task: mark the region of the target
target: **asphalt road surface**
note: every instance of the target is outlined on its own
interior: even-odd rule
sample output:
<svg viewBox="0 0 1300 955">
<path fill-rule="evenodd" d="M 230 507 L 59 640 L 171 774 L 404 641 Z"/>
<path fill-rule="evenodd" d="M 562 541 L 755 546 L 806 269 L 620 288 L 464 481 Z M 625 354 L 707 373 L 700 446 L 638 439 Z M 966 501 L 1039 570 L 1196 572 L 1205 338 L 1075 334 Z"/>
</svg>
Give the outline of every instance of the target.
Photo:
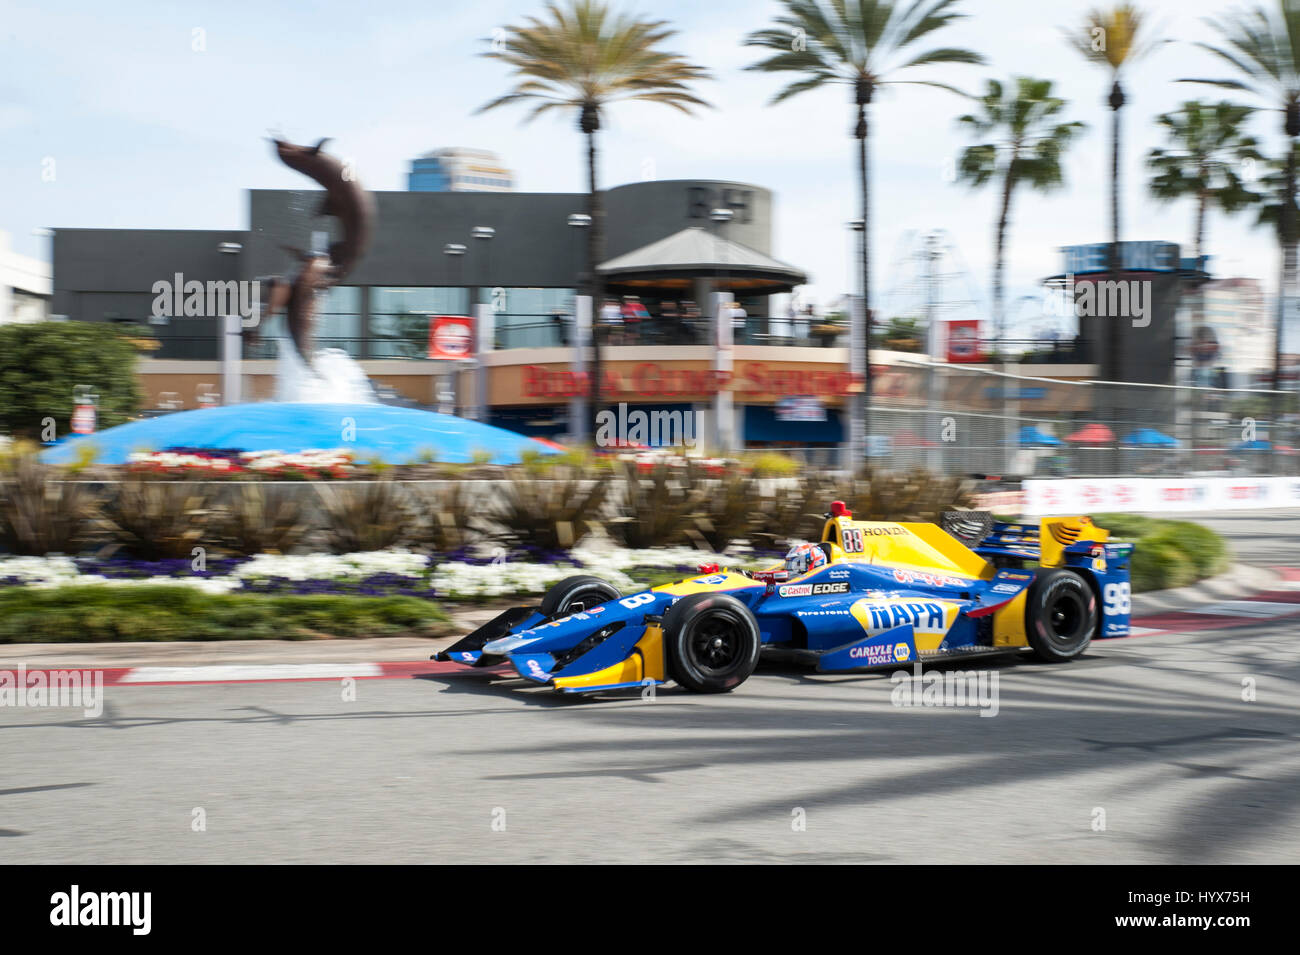
<svg viewBox="0 0 1300 955">
<path fill-rule="evenodd" d="M 1061 667 L 1017 662 L 978 668 L 998 678 L 996 716 L 981 716 L 981 708 L 893 706 L 889 675 L 831 676 L 767 665 L 734 694 L 701 697 L 664 689 L 652 700 L 573 701 L 472 670 L 420 678 L 356 681 L 353 701 L 340 681 L 109 687 L 104 714 L 95 720 L 69 709 L 0 708 L 0 849 L 8 863 L 467 862 L 471 861 L 1237 863 L 1300 861 L 1300 616 L 1283 615 L 1201 630 L 1094 643 L 1086 658 Z M 1295 565 L 1294 520 L 1222 518 L 1246 559 Z"/>
</svg>

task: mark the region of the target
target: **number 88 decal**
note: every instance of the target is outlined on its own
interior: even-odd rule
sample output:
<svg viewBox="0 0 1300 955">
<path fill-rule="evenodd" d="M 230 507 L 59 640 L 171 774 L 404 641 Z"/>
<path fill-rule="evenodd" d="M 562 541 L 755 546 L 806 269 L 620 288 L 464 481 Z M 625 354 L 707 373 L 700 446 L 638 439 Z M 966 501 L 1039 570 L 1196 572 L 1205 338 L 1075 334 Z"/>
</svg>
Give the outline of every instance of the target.
<svg viewBox="0 0 1300 955">
<path fill-rule="evenodd" d="M 864 548 L 863 536 L 861 530 L 856 528 L 842 528 L 843 549 L 847 552 L 862 552 Z"/>
</svg>

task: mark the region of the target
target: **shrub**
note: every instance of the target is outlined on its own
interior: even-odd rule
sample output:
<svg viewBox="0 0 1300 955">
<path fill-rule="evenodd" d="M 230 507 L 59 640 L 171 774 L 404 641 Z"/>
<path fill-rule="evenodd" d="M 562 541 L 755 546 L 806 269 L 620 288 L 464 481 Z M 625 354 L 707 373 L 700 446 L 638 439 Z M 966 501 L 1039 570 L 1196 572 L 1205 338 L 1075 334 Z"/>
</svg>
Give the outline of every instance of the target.
<svg viewBox="0 0 1300 955">
<path fill-rule="evenodd" d="M 436 552 L 447 553 L 464 547 L 478 535 L 478 529 L 467 505 L 466 482 L 452 481 L 439 485 L 417 484 L 412 489 L 413 504 L 418 516 L 412 525 L 409 542 Z"/>
<path fill-rule="evenodd" d="M 571 548 L 600 523 L 600 512 L 608 495 L 609 484 L 605 476 L 566 466 L 558 466 L 546 477 L 512 471 L 499 498 L 487 513 L 487 517 L 501 528 L 512 541 L 526 548 L 549 551 Z"/>
<path fill-rule="evenodd" d="M 61 476 L 56 469 L 43 463 L 33 447 L 23 447 L 0 458 L 0 547 L 11 553 L 38 556 L 52 553 L 75 554 L 81 549 L 94 531 L 99 513 L 99 496 L 91 485 L 58 480 Z"/>
<path fill-rule="evenodd" d="M 238 483 L 230 486 L 213 521 L 213 535 L 222 547 L 239 554 L 250 556 L 261 553 L 287 554 L 299 545 L 311 530 L 299 489 L 261 483 Z"/>
<path fill-rule="evenodd" d="M 249 594 L 212 594 L 181 585 L 81 585 L 48 589 L 8 588 L 0 590 L 0 643 L 44 641 L 70 642 L 344 638 L 403 634 L 434 635 L 447 631 L 447 616 L 435 603 L 414 597 L 296 596 Z"/>
<path fill-rule="evenodd" d="M 212 514 L 211 492 L 202 485 L 185 481 L 156 481 L 137 475 L 127 475 L 108 497 L 104 512 L 112 534 L 111 550 L 121 548 L 133 556 L 147 561 L 190 557 L 194 548 L 204 542 Z"/>
<path fill-rule="evenodd" d="M 756 523 L 757 481 L 742 474 L 731 472 L 718 479 L 710 479 L 697 483 L 686 532 L 687 536 L 699 546 L 715 553 L 725 551 L 730 544 L 739 540 L 748 540 Z"/>
<path fill-rule="evenodd" d="M 409 497 L 399 485 L 388 479 L 315 485 L 324 518 L 326 540 L 332 552 L 341 554 L 379 550 L 403 543 L 408 537 L 414 516 L 409 503 Z"/>
<path fill-rule="evenodd" d="M 1130 570 L 1132 589 L 1136 592 L 1140 592 L 1185 586 L 1195 581 L 1198 577 L 1196 566 L 1177 541 L 1167 538 L 1154 537 L 1140 540 L 1131 559 Z"/>
<path fill-rule="evenodd" d="M 621 494 L 618 515 L 609 522 L 609 532 L 614 539 L 629 548 L 643 548 L 667 545 L 682 542 L 689 514 L 696 505 L 696 496 L 692 493 L 693 475 L 688 471 L 658 461 L 644 474 L 635 461 L 619 461 L 615 470 Z"/>
<path fill-rule="evenodd" d="M 59 434 L 68 434 L 74 405 L 73 392 L 77 385 L 89 385 L 98 393 L 97 414 L 100 429 L 125 422 L 138 409 L 141 397 L 135 373 L 137 353 L 135 347 L 113 324 L 70 321 L 0 325 L 0 432 L 35 438 L 40 435 L 44 418 L 53 417 Z"/>
</svg>

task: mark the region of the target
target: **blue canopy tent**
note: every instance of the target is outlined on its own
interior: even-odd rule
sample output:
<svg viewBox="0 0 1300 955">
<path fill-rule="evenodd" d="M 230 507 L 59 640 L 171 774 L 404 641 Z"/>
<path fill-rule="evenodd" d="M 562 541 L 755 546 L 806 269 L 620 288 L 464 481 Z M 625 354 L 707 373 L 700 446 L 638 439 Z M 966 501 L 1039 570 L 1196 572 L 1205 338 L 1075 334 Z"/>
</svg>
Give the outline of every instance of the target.
<svg viewBox="0 0 1300 955">
<path fill-rule="evenodd" d="M 1055 447 L 1062 445 L 1062 440 L 1040 429 L 1036 426 L 1024 426 L 1019 430 L 1018 441 L 1021 446 L 1032 446 Z"/>
<path fill-rule="evenodd" d="M 1271 450 L 1271 443 L 1266 440 L 1257 439 L 1250 441 L 1242 441 L 1232 446 L 1232 450 L 1237 452 L 1248 451 L 1266 451 Z"/>
<path fill-rule="evenodd" d="M 185 411 L 116 426 L 99 433 L 72 438 L 42 452 L 50 463 L 74 462 L 82 447 L 93 446 L 97 464 L 125 464 L 133 452 L 176 448 L 298 452 L 311 449 L 349 449 L 358 460 L 379 459 L 391 464 L 417 463 L 422 455 L 432 454 L 438 462 L 471 463 L 477 455 L 488 455 L 492 464 L 518 463 L 526 450 L 548 455 L 559 453 L 553 448 L 520 434 L 455 416 L 383 404 L 280 403 L 262 402 Z"/>
<path fill-rule="evenodd" d="M 1157 430 L 1150 428 L 1141 428 L 1130 433 L 1120 440 L 1121 445 L 1131 448 L 1135 447 L 1146 448 L 1173 448 L 1179 446 L 1179 441 Z"/>
</svg>

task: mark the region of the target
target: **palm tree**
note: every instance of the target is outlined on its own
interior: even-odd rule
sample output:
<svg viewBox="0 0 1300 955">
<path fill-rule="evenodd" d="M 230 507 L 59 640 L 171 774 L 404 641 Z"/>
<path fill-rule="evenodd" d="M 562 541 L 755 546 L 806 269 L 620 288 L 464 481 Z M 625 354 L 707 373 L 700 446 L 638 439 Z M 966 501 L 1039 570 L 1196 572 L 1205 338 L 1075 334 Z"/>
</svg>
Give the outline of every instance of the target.
<svg viewBox="0 0 1300 955">
<path fill-rule="evenodd" d="M 1159 116 L 1156 121 L 1166 132 L 1168 148 L 1153 148 L 1148 155 L 1147 164 L 1154 174 L 1150 182 L 1151 193 L 1158 201 L 1167 202 L 1189 197 L 1195 200 L 1193 246 L 1198 268 L 1203 256 L 1207 213 L 1214 207 L 1230 215 L 1261 199 L 1247 185 L 1238 171 L 1266 158 L 1259 152 L 1257 140 L 1243 131 L 1243 125 L 1255 109 L 1223 101 L 1212 105 L 1189 100 L 1176 111 Z"/>
<path fill-rule="evenodd" d="M 1145 13 L 1131 3 L 1123 2 L 1106 9 L 1094 9 L 1085 16 L 1082 26 L 1075 32 L 1067 31 L 1067 39 L 1085 58 L 1107 70 L 1112 83 L 1107 102 L 1112 112 L 1111 135 L 1111 171 L 1110 194 L 1111 233 L 1109 270 L 1116 281 L 1122 268 L 1120 205 L 1121 110 L 1127 101 L 1121 81 L 1125 68 L 1148 53 L 1155 45 L 1146 41 L 1150 30 Z M 1105 379 L 1119 380 L 1120 337 L 1113 322 L 1105 334 Z M 1118 392 L 1098 386 L 1096 392 L 1098 414 L 1112 419 L 1111 424 L 1118 429 L 1120 412 Z M 1111 467 L 1118 472 L 1120 465 L 1120 451 L 1117 443 L 1112 450 Z"/>
<path fill-rule="evenodd" d="M 1182 80 L 1250 93 L 1281 112 L 1288 145 L 1281 195 L 1277 201 L 1279 242 L 1282 250 L 1282 265 L 1278 291 L 1273 363 L 1273 395 L 1270 401 L 1270 426 L 1278 422 L 1280 410 L 1281 364 L 1286 292 L 1294 287 L 1297 251 L 1297 221 L 1295 200 L 1297 147 L 1300 143 L 1300 0 L 1278 0 L 1274 7 L 1257 6 L 1250 11 L 1238 11 L 1225 20 L 1210 18 L 1206 21 L 1222 36 L 1225 46 L 1202 43 L 1196 44 L 1225 61 L 1240 75 L 1240 79 L 1188 79 Z M 1278 436 L 1273 435 L 1272 445 L 1276 448 Z"/>
<path fill-rule="evenodd" d="M 1106 102 L 1112 111 L 1111 148 L 1111 269 L 1117 273 L 1121 266 L 1120 240 L 1121 226 L 1119 203 L 1120 184 L 1121 114 L 1126 98 L 1121 81 L 1125 67 L 1146 55 L 1155 45 L 1146 40 L 1151 28 L 1144 27 L 1148 21 L 1145 13 L 1131 3 L 1124 2 L 1107 9 L 1095 9 L 1087 14 L 1079 32 L 1067 32 L 1068 41 L 1088 60 L 1107 69 L 1113 82 Z"/>
<path fill-rule="evenodd" d="M 986 92 L 979 100 L 981 112 L 960 117 L 958 122 L 983 141 L 964 149 L 958 165 L 958 179 L 977 189 L 997 179 L 1002 190 L 996 227 L 993 279 L 993 313 L 996 340 L 1000 349 L 1004 331 L 1004 270 L 1005 244 L 1014 192 L 1022 184 L 1046 193 L 1063 185 L 1061 158 L 1075 136 L 1086 127 L 1082 122 L 1057 122 L 1067 103 L 1052 94 L 1052 81 L 1017 76 L 1009 88 L 996 79 L 989 79 Z"/>
<path fill-rule="evenodd" d="M 512 90 L 479 108 L 478 113 L 515 102 L 532 104 L 527 121 L 553 110 L 568 110 L 576 115 L 578 129 L 586 136 L 589 223 L 586 273 L 580 285 L 592 301 L 594 329 L 599 329 L 598 316 L 604 285 L 596 268 L 604 257 L 604 209 L 598 188 L 596 134 L 601 129 L 603 112 L 610 103 L 629 99 L 665 104 L 689 115 L 694 108 L 710 105 L 690 91 L 691 83 L 710 78 L 707 71 L 678 54 L 665 51 L 662 45 L 676 34 L 665 21 L 640 19 L 627 13 L 617 13 L 600 0 L 570 0 L 568 7 L 548 4 L 543 18 L 528 17 L 522 25 L 509 26 L 485 55 L 508 63 L 517 82 Z M 599 331 L 593 331 L 593 415 L 600 411 L 602 374 Z"/>
<path fill-rule="evenodd" d="M 924 38 L 966 16 L 952 9 L 958 0 L 911 0 L 905 3 L 892 0 L 780 0 L 784 9 L 771 27 L 751 33 L 744 44 L 773 50 L 773 54 L 746 69 L 800 74 L 771 99 L 773 105 L 800 93 L 834 84 L 850 85 L 857 114 L 853 135 L 858 141 L 858 172 L 862 223 L 860 252 L 863 329 L 862 339 L 864 374 L 863 435 L 870 435 L 869 421 L 872 383 L 870 357 L 871 325 L 870 290 L 870 220 L 867 110 L 878 87 L 897 84 L 931 85 L 961 94 L 948 84 L 922 79 L 907 80 L 894 77 L 914 68 L 943 63 L 982 64 L 985 59 L 973 51 L 951 47 L 935 47 L 911 53 Z"/>
<path fill-rule="evenodd" d="M 1165 130 L 1169 148 L 1153 148 L 1148 155 L 1147 163 L 1153 174 L 1150 184 L 1151 193 L 1158 201 L 1167 202 L 1189 197 L 1196 201 L 1192 244 L 1198 271 L 1197 290 L 1193 300 L 1193 334 L 1198 334 L 1203 321 L 1203 299 L 1199 289 L 1203 268 L 1204 243 L 1207 214 L 1212 206 L 1231 214 L 1260 199 L 1259 195 L 1249 189 L 1238 171 L 1264 159 L 1254 138 L 1243 131 L 1243 125 L 1255 110 L 1224 101 L 1211 106 L 1197 101 L 1187 101 L 1176 111 L 1159 116 L 1156 121 Z M 1191 435 L 1193 448 L 1197 447 L 1203 392 L 1191 391 Z"/>
</svg>

